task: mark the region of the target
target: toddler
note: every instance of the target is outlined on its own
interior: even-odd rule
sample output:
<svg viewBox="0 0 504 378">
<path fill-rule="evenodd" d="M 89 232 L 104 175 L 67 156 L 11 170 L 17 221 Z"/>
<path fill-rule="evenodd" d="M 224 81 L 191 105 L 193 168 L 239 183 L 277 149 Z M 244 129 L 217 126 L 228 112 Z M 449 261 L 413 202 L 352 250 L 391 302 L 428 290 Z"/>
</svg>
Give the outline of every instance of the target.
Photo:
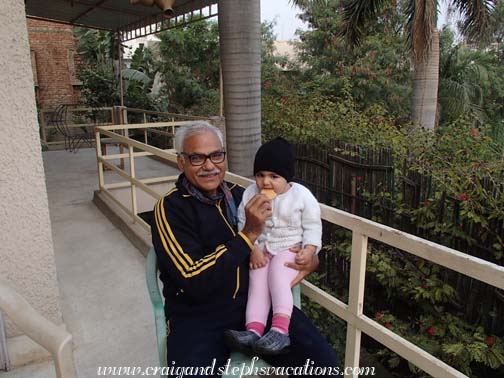
<svg viewBox="0 0 504 378">
<path fill-rule="evenodd" d="M 294 157 L 291 145 L 284 138 L 276 138 L 260 147 L 256 154 L 254 164 L 255 183 L 245 190 L 238 212 L 239 230 L 245 225 L 245 206 L 256 194 L 265 195 L 271 200 L 272 217 L 266 221 L 265 229 L 256 242 L 250 257 L 250 278 L 246 316 L 246 331 L 230 330 L 226 332 L 226 338 L 231 347 L 244 350 L 252 348 L 257 354 L 272 355 L 283 353 L 290 344 L 289 326 L 293 305 L 291 283 L 297 275 L 299 271 L 285 266 L 285 262 L 307 263 L 320 250 L 322 227 L 318 202 L 308 189 L 299 184 L 291 182 L 294 172 Z M 270 331 L 264 334 L 270 307 L 274 310 Z M 295 253 L 290 250 L 300 248 L 299 252 Z"/>
</svg>

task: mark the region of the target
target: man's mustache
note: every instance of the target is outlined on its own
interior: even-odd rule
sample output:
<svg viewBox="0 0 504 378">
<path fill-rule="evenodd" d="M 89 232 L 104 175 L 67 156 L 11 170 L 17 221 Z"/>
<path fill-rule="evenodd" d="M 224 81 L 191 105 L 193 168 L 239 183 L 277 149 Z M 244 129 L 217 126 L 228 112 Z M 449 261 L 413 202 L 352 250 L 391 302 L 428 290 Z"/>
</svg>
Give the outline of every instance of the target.
<svg viewBox="0 0 504 378">
<path fill-rule="evenodd" d="M 205 171 L 199 172 L 198 171 L 197 176 L 207 176 L 217 174 L 221 173 L 220 172 L 218 169 L 215 169 L 211 171 Z"/>
</svg>

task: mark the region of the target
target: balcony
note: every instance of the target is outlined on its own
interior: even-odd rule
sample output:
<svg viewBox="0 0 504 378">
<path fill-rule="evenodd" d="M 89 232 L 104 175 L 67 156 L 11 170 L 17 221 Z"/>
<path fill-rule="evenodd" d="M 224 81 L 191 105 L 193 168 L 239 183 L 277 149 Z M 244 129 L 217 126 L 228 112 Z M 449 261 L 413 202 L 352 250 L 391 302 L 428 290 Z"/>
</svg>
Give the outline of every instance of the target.
<svg viewBox="0 0 504 378">
<path fill-rule="evenodd" d="M 44 155 L 52 227 L 63 315 L 68 329 L 74 336 L 76 370 L 80 378 L 96 376 L 98 366 L 157 366 L 154 323 L 144 279 L 145 258 L 138 251 L 145 253 L 149 245 L 149 226 L 139 214 L 152 209 L 154 203 L 173 184 L 178 172 L 173 166 L 177 156 L 170 150 L 161 150 L 150 145 L 147 135 L 142 142 L 123 136 L 134 130 L 139 131 L 160 127 L 177 128 L 182 122 L 170 122 L 159 124 L 114 125 L 97 127 L 95 136 L 98 146 L 103 137 L 111 138 L 126 147 L 126 152 L 120 153 L 117 146 L 104 157 L 100 150 L 82 149 L 76 154 L 60 151 L 47 151 Z M 353 232 L 352 243 L 349 300 L 345 303 L 305 281 L 302 285 L 302 294 L 347 322 L 345 366 L 359 366 L 361 336 L 363 332 L 434 377 L 466 377 L 464 375 L 363 314 L 366 262 L 368 239 L 372 239 L 425 259 L 504 290 L 504 268 L 457 251 L 321 204 L 323 219 Z M 2 373 L 2 378 L 55 376 L 51 361 Z M 228 173 L 226 179 L 247 186 L 251 180 Z M 126 160 L 124 170 L 115 165 L 122 159 Z M 98 189 L 93 203 L 93 192 Z M 125 236 L 127 234 L 138 250 Z M 104 214 L 113 220 L 112 224 Z"/>
</svg>

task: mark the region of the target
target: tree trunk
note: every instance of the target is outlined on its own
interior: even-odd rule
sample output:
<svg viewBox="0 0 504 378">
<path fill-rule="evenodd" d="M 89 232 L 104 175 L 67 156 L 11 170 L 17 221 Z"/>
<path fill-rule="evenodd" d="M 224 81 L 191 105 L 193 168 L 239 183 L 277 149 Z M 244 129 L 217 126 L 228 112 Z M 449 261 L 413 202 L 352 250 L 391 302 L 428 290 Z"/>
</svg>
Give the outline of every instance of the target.
<svg viewBox="0 0 504 378">
<path fill-rule="evenodd" d="M 432 36 L 431 47 L 424 61 L 419 62 L 415 62 L 413 78 L 412 108 L 411 113 L 411 118 L 414 123 L 421 126 L 426 129 L 434 130 L 436 124 L 436 120 L 438 95 L 439 71 L 439 32 L 435 30 Z"/>
<path fill-rule="evenodd" d="M 228 157 L 228 168 L 231 172 L 248 177 L 252 176 L 254 155 L 261 143 L 261 53 L 260 0 L 221 0 L 219 4 L 219 17 L 220 53 L 223 79 L 224 99 L 224 112 L 226 120 L 226 134 Z"/>
</svg>

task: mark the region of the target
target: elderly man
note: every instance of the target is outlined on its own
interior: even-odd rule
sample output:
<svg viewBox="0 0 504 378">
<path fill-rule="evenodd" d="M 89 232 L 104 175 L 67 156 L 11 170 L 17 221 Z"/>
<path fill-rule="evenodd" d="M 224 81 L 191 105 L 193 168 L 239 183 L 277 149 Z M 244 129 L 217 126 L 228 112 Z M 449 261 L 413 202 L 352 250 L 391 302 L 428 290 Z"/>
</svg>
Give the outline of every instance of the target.
<svg viewBox="0 0 504 378">
<path fill-rule="evenodd" d="M 178 167 L 183 172 L 176 183 L 176 187 L 159 200 L 155 207 L 152 237 L 158 259 L 165 300 L 165 311 L 169 323 L 168 350 L 169 367 L 216 367 L 201 373 L 201 376 L 220 373 L 218 367 L 224 365 L 229 357 L 230 352 L 224 341 L 224 331 L 228 329 L 243 329 L 248 287 L 249 256 L 255 241 L 262 232 L 266 220 L 272 214 L 270 201 L 264 195 L 257 195 L 246 206 L 246 223 L 242 231 L 237 232 L 237 208 L 241 201 L 244 188 L 224 181 L 226 152 L 224 151 L 222 133 L 216 128 L 204 121 L 178 129 L 175 138 L 175 147 L 178 153 Z M 310 367 L 317 366 L 335 367 L 339 363 L 336 354 L 301 311 L 295 309 L 292 315 L 290 334 L 292 345 L 288 353 L 277 356 L 268 356 L 267 361 L 274 366 Z M 291 265 L 300 272 L 294 282 L 299 281 L 317 267 L 317 260 L 306 266 Z"/>
</svg>

